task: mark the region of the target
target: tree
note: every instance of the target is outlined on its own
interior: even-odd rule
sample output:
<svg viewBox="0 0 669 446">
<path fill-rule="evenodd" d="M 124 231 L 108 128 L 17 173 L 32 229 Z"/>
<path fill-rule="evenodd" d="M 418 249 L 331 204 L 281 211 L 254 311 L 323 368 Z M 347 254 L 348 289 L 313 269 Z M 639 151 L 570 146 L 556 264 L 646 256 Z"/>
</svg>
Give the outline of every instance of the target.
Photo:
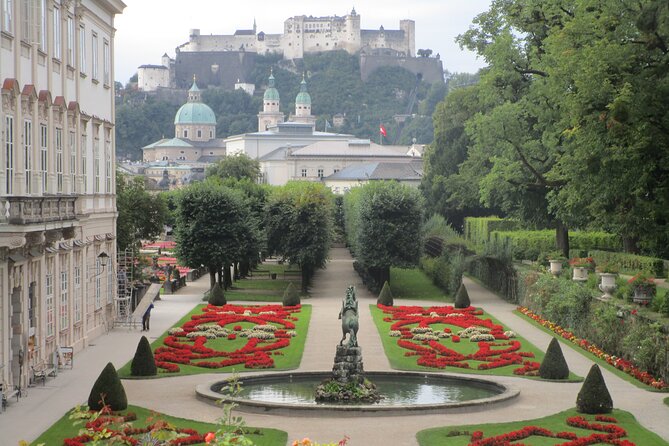
<svg viewBox="0 0 669 446">
<path fill-rule="evenodd" d="M 577 396 L 576 405 L 577 411 L 581 413 L 592 414 L 597 414 L 610 413 L 613 408 L 613 402 L 599 367 L 597 364 L 593 364 Z"/>
<path fill-rule="evenodd" d="M 117 207 L 118 214 L 117 225 L 117 242 L 119 250 L 123 251 L 127 248 L 138 248 L 142 240 L 153 240 L 159 236 L 167 219 L 168 213 L 166 202 L 160 195 L 151 195 L 145 188 L 145 181 L 143 177 L 131 177 L 118 173 L 116 179 Z"/>
<path fill-rule="evenodd" d="M 294 181 L 272 192 L 267 203 L 265 224 L 267 233 L 268 250 L 272 254 L 280 255 L 291 264 L 299 265 L 302 272 L 302 292 L 306 293 L 316 270 L 325 266 L 331 241 L 334 209 L 332 194 L 323 184 L 299 181 Z"/>
<path fill-rule="evenodd" d="M 153 376 L 157 374 L 157 368 L 152 350 L 147 338 L 142 336 L 138 344 L 135 354 L 131 363 L 131 376 Z"/>
<path fill-rule="evenodd" d="M 207 266 L 210 272 L 210 281 L 213 288 L 218 272 L 218 283 L 226 287 L 232 283 L 228 266 L 246 257 L 248 240 L 257 232 L 258 223 L 251 212 L 248 203 L 242 193 L 211 181 L 194 184 L 180 192 L 178 201 L 176 235 L 178 259 L 184 264 L 192 267 Z"/>
<path fill-rule="evenodd" d="M 417 53 L 419 57 L 427 58 L 430 57 L 433 52 L 431 49 L 418 49 Z"/>
<path fill-rule="evenodd" d="M 118 411 L 127 409 L 127 397 L 124 388 L 113 364 L 109 362 L 102 371 L 92 387 L 88 400 L 88 405 L 90 410 L 99 411 L 105 406 L 109 406 L 112 411 Z"/>
<path fill-rule="evenodd" d="M 242 153 L 234 156 L 228 156 L 208 167 L 206 173 L 207 177 L 215 176 L 223 179 L 232 178 L 238 180 L 246 178 L 256 182 L 260 175 L 260 166 L 258 161 L 249 157 L 248 155 Z"/>
<path fill-rule="evenodd" d="M 569 369 L 559 343 L 556 338 L 552 338 L 550 342 L 544 358 L 539 369 L 539 377 L 546 379 L 553 379 L 558 380 L 567 379 L 569 375 Z"/>
</svg>

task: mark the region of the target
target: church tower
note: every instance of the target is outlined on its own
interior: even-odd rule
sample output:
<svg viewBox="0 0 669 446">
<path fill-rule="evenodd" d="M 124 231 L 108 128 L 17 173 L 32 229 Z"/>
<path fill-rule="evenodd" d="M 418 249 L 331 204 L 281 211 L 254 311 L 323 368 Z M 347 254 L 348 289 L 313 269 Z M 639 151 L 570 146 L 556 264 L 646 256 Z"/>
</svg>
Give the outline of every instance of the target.
<svg viewBox="0 0 669 446">
<path fill-rule="evenodd" d="M 262 132 L 284 121 L 284 116 L 280 111 L 280 100 L 279 93 L 275 86 L 275 78 L 271 72 L 268 81 L 268 87 L 264 93 L 263 104 L 263 111 L 258 114 L 258 131 Z"/>
<path fill-rule="evenodd" d="M 201 91 L 198 87 L 194 78 L 192 86 L 188 92 L 188 102 L 181 107 L 176 113 L 174 122 L 175 128 L 175 137 L 186 139 L 191 141 L 204 142 L 210 141 L 216 137 L 216 126 L 217 122 L 213 110 L 207 105 L 202 102 L 201 95 Z"/>
<path fill-rule="evenodd" d="M 303 74 L 303 77 L 300 87 L 300 91 L 296 97 L 295 104 L 295 115 L 290 117 L 292 122 L 305 123 L 311 124 L 313 128 L 315 125 L 316 119 L 311 112 L 311 97 L 307 90 L 307 84 Z"/>
</svg>

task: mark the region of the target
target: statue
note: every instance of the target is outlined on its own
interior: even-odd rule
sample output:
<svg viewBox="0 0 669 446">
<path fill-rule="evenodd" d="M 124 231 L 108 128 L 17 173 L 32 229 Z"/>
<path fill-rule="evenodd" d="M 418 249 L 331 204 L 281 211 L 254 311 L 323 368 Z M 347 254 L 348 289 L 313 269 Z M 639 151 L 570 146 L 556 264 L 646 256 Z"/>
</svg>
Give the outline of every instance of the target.
<svg viewBox="0 0 669 446">
<path fill-rule="evenodd" d="M 339 317 L 342 321 L 342 331 L 343 335 L 339 345 L 343 345 L 347 334 L 349 335 L 349 339 L 345 346 L 352 347 L 357 347 L 357 332 L 359 327 L 358 316 L 358 302 L 356 296 L 354 286 L 349 286 L 346 291 L 346 295 L 342 303 L 342 307 L 339 314 Z"/>
</svg>

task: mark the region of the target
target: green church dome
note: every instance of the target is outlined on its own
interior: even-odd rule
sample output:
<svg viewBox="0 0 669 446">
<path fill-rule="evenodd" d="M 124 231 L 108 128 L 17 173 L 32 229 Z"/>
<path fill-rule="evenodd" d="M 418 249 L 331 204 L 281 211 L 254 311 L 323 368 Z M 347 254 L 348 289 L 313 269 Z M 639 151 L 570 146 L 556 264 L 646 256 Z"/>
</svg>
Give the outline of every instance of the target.
<svg viewBox="0 0 669 446">
<path fill-rule="evenodd" d="M 264 95 L 264 101 L 278 101 L 280 100 L 278 91 L 275 87 L 275 79 L 272 73 L 269 78 L 268 87 L 265 92 Z"/>
<path fill-rule="evenodd" d="M 311 105 L 311 99 L 310 95 L 307 91 L 307 85 L 305 80 L 304 77 L 301 83 L 300 90 L 300 91 L 296 97 L 296 104 L 305 105 Z"/>
<path fill-rule="evenodd" d="M 216 118 L 212 109 L 207 105 L 203 103 L 194 102 L 190 102 L 183 105 L 178 111 L 175 116 L 174 125 L 185 124 L 203 124 L 216 125 Z"/>
</svg>

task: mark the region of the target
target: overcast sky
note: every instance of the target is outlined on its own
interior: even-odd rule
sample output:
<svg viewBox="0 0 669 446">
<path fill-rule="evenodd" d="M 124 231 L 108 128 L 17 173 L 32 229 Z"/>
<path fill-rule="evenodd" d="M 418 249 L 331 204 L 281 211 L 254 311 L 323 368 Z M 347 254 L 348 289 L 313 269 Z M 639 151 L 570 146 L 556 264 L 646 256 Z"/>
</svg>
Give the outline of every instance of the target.
<svg viewBox="0 0 669 446">
<path fill-rule="evenodd" d="M 138 66 L 145 64 L 159 64 L 161 56 L 166 53 L 173 57 L 177 46 L 188 41 L 189 29 L 199 28 L 202 34 L 233 34 L 236 29 L 251 29 L 255 18 L 258 30 L 271 34 L 283 32 L 284 19 L 298 15 L 316 16 L 345 15 L 354 7 L 361 18 L 361 29 L 377 29 L 382 25 L 387 29 L 399 29 L 399 20 L 407 18 L 416 21 L 416 48 L 431 48 L 435 54 L 440 53 L 444 68 L 452 72 L 476 72 L 484 63 L 470 52 L 461 50 L 454 40 L 457 35 L 467 30 L 475 16 L 488 8 L 491 0 L 367 0 L 348 3 L 328 0 L 256 0 L 234 1 L 212 0 L 124 0 L 127 6 L 123 14 L 116 18 L 115 55 L 116 80 L 125 83 L 136 71 Z"/>
</svg>

